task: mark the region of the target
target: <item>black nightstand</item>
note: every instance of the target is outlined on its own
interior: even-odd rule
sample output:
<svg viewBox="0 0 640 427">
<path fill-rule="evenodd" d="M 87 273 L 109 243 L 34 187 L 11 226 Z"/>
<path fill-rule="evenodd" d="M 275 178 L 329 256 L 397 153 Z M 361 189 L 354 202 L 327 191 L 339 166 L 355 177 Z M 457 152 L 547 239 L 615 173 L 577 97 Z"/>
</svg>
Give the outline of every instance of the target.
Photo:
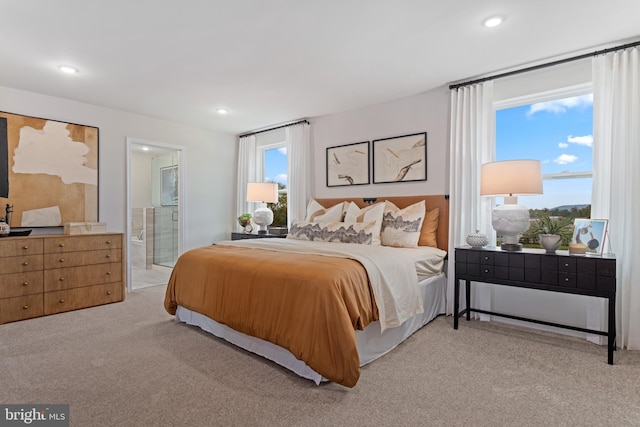
<svg viewBox="0 0 640 427">
<path fill-rule="evenodd" d="M 284 238 L 288 237 L 286 235 L 264 234 L 240 233 L 242 232 L 232 232 L 231 235 L 231 240 L 253 239 L 268 238 Z"/>
<path fill-rule="evenodd" d="M 458 329 L 458 317 L 465 314 L 468 321 L 472 312 L 482 313 L 606 336 L 608 340 L 608 363 L 613 365 L 613 352 L 615 348 L 616 327 L 615 322 L 616 278 L 616 259 L 612 256 L 571 256 L 565 250 L 550 254 L 534 249 L 524 249 L 518 252 L 507 252 L 495 247 L 474 248 L 466 246 L 455 249 L 454 329 Z M 479 282 L 563 293 L 583 295 L 608 299 L 609 309 L 607 331 L 593 330 L 472 308 L 470 304 L 470 287 L 472 282 Z M 459 312 L 459 291 L 461 280 L 465 282 L 466 308 Z"/>
</svg>

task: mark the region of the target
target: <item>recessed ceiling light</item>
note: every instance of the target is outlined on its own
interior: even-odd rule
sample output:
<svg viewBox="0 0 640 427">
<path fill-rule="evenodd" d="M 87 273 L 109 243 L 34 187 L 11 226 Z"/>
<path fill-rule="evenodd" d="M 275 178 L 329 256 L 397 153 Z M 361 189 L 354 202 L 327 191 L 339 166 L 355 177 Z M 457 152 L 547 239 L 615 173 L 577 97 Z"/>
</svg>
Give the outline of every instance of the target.
<svg viewBox="0 0 640 427">
<path fill-rule="evenodd" d="M 498 26 L 503 22 L 504 18 L 500 16 L 492 16 L 494 17 L 487 18 L 483 23 L 484 26 L 488 28 L 492 28 Z"/>
<path fill-rule="evenodd" d="M 150 150 L 149 147 L 145 146 L 143 146 L 142 149 L 144 151 L 148 151 Z"/>
<path fill-rule="evenodd" d="M 78 73 L 78 69 L 74 67 L 66 65 L 59 65 L 58 68 L 60 71 L 69 74 L 74 74 Z"/>
<path fill-rule="evenodd" d="M 228 110 L 223 108 L 219 108 L 216 110 L 218 114 L 223 115 L 228 113 Z"/>
</svg>

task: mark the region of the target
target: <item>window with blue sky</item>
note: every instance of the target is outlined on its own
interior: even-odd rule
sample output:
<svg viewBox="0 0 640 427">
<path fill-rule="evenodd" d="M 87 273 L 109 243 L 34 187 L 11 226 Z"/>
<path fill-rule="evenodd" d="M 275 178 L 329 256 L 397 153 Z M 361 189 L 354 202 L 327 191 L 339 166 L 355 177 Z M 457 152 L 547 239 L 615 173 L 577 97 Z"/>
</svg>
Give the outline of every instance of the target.
<svg viewBox="0 0 640 427">
<path fill-rule="evenodd" d="M 562 206 L 582 206 L 591 204 L 591 178 L 593 151 L 593 98 L 592 94 L 571 97 L 496 110 L 496 160 L 531 159 L 541 160 L 542 165 L 544 194 L 539 196 L 523 196 L 518 202 L 531 209 L 551 209 Z"/>
</svg>

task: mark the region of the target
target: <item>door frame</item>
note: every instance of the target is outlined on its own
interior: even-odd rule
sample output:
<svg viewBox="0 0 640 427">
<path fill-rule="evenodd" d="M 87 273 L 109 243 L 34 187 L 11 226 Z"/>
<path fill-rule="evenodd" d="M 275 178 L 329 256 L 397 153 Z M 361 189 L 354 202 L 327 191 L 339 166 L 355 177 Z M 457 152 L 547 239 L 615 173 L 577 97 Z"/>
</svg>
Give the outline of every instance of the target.
<svg viewBox="0 0 640 427">
<path fill-rule="evenodd" d="M 178 256 L 182 253 L 185 246 L 186 224 L 184 220 L 186 213 L 186 199 L 185 194 L 186 182 L 186 167 L 185 163 L 186 151 L 186 147 L 179 145 L 165 143 L 133 137 L 126 137 L 126 246 L 126 289 L 127 293 L 132 291 L 131 249 L 132 231 L 131 223 L 132 219 L 131 210 L 131 195 L 132 191 L 131 172 L 131 159 L 133 147 L 141 145 L 160 148 L 178 152 L 178 157 L 177 165 L 178 167 Z"/>
</svg>

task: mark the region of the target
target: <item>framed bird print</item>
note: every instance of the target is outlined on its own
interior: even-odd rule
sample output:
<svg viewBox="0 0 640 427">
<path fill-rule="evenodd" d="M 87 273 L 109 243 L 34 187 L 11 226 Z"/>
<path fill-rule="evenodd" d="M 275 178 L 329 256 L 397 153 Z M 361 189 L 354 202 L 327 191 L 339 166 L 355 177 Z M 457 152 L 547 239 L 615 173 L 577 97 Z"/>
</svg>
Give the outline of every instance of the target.
<svg viewBox="0 0 640 427">
<path fill-rule="evenodd" d="M 330 147 L 326 148 L 326 183 L 327 187 L 370 184 L 369 173 L 369 141 L 338 146 Z"/>
<path fill-rule="evenodd" d="M 426 163 L 427 157 L 427 132 L 419 133 L 376 140 L 373 141 L 373 184 L 415 181 L 422 181 L 427 179 L 427 167 Z"/>
</svg>

